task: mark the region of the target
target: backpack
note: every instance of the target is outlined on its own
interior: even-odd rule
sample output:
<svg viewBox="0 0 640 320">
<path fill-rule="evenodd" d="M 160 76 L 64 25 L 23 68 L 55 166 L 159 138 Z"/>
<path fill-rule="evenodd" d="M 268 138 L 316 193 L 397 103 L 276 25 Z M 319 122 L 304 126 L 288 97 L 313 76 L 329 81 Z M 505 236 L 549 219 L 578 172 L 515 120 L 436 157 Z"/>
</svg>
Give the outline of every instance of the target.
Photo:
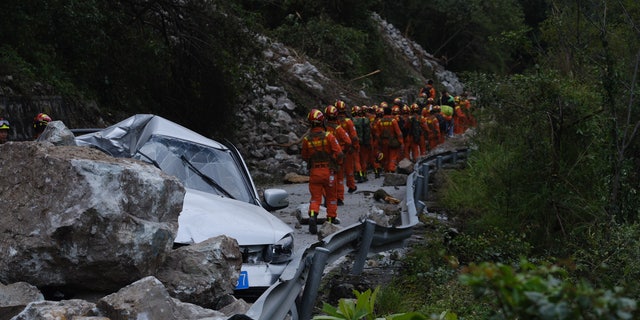
<svg viewBox="0 0 640 320">
<path fill-rule="evenodd" d="M 370 145 L 371 135 L 371 131 L 369 119 L 365 117 L 358 117 L 353 119 L 353 122 L 361 145 L 368 146 Z"/>
<path fill-rule="evenodd" d="M 422 134 L 422 130 L 418 116 L 413 116 L 410 118 L 411 124 L 411 133 L 413 137 L 414 141 L 419 141 Z"/>
</svg>

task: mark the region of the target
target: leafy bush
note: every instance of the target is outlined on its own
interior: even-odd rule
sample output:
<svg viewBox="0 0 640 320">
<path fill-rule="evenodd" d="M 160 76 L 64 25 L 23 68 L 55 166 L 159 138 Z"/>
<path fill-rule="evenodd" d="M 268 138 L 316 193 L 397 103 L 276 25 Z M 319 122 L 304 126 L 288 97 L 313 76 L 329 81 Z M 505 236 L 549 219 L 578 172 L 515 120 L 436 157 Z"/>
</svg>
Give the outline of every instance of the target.
<svg viewBox="0 0 640 320">
<path fill-rule="evenodd" d="M 575 273 L 600 287 L 612 288 L 617 287 L 626 287 L 630 296 L 636 299 L 640 299 L 640 287 L 636 284 L 640 276 L 640 234 L 640 224 L 620 224 L 612 222 L 607 224 L 603 223 L 590 228 L 581 230 L 573 238 L 577 240 L 569 242 L 568 251 L 572 252 L 575 263 Z"/>
<path fill-rule="evenodd" d="M 486 261 L 509 263 L 517 262 L 520 258 L 529 256 L 531 250 L 531 246 L 526 240 L 524 234 L 516 234 L 512 232 L 506 232 L 498 228 L 491 228 L 491 229 L 476 235 L 463 233 L 454 237 L 449 244 L 449 249 L 452 255 L 456 256 L 461 264 L 465 265 L 473 262 Z"/>
<path fill-rule="evenodd" d="M 535 265 L 523 260 L 518 268 L 499 263 L 484 263 L 470 265 L 460 277 L 461 282 L 472 287 L 477 296 L 487 300 L 497 308 L 492 319 L 632 319 L 638 316 L 636 301 L 625 297 L 619 289 L 607 290 L 597 289 L 585 282 L 571 283 L 566 271 L 558 266 L 550 265 Z"/>
</svg>

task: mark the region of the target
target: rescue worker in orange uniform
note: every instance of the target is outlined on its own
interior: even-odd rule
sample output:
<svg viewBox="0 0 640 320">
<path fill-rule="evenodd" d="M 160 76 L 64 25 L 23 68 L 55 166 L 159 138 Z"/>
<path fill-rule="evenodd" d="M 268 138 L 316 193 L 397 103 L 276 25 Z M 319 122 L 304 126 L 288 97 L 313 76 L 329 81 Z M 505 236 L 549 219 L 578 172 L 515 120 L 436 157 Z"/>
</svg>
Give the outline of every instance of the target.
<svg viewBox="0 0 640 320">
<path fill-rule="evenodd" d="M 352 107 L 353 122 L 357 133 L 360 149 L 358 158 L 360 167 L 360 171 L 355 173 L 357 182 L 363 182 L 368 181 L 367 176 L 367 170 L 369 166 L 371 151 L 371 126 L 370 121 L 364 110 L 369 110 L 369 107 L 365 105 L 361 106 L 356 106 Z"/>
<path fill-rule="evenodd" d="M 351 141 L 351 147 L 345 151 L 345 158 L 343 166 L 345 179 L 346 177 L 347 193 L 354 193 L 357 189 L 355 177 L 355 172 L 360 172 L 361 170 L 359 159 L 360 146 L 357 132 L 354 123 L 347 113 L 347 107 L 344 101 L 339 100 L 334 104 L 338 111 L 338 119 L 340 124 L 347 133 Z"/>
<path fill-rule="evenodd" d="M 435 100 L 436 98 L 436 91 L 433 85 L 433 80 L 429 79 L 423 88 L 419 91 L 419 95 L 423 93 L 426 95 L 426 98 L 431 98 Z"/>
<path fill-rule="evenodd" d="M 444 117 L 441 113 L 441 107 L 438 105 L 434 105 L 429 113 L 433 114 L 437 121 L 439 128 L 438 144 L 441 144 L 445 142 L 445 137 L 447 133 L 446 131 L 447 127 L 446 122 L 445 124 L 446 119 Z"/>
<path fill-rule="evenodd" d="M 346 155 L 352 147 L 352 142 L 348 134 L 340 124 L 338 117 L 338 111 L 336 107 L 332 105 L 330 105 L 325 108 L 325 122 L 327 131 L 332 133 L 337 139 L 345 156 L 345 158 L 340 165 L 336 173 L 336 177 L 337 203 L 339 206 L 344 205 L 344 179 L 345 181 L 344 167 L 346 159 Z"/>
<path fill-rule="evenodd" d="M 34 117 L 33 124 L 34 134 L 33 139 L 37 141 L 38 138 L 44 131 L 49 122 L 53 121 L 52 118 L 48 115 L 44 113 L 39 113 Z"/>
<path fill-rule="evenodd" d="M 384 115 L 376 125 L 375 133 L 379 144 L 379 149 L 383 155 L 383 166 L 386 172 L 395 172 L 396 170 L 399 153 L 402 149 L 403 143 L 402 133 L 398 124 L 398 122 L 392 114 L 391 108 L 387 107 L 383 109 Z"/>
<path fill-rule="evenodd" d="M 384 115 L 383 107 L 374 105 L 375 109 L 374 112 L 374 116 L 371 120 L 370 118 L 372 137 L 372 144 L 371 157 L 374 174 L 376 178 L 380 178 L 380 174 L 383 169 L 382 164 L 383 155 L 379 147 L 379 140 L 376 134 L 376 129 L 380 120 L 381 120 Z"/>
<path fill-rule="evenodd" d="M 404 151 L 405 157 L 415 162 L 421 154 L 421 137 L 424 137 L 423 129 L 420 123 L 421 116 L 420 113 L 420 107 L 415 103 L 410 106 L 406 106 L 409 110 L 409 114 L 406 126 L 408 129 L 408 134 L 405 139 L 404 144 L 405 146 Z"/>
<path fill-rule="evenodd" d="M 456 134 L 462 134 L 467 128 L 467 119 L 461 105 L 460 97 L 456 96 L 454 99 L 454 111 L 453 118 L 454 122 L 453 133 Z"/>
<path fill-rule="evenodd" d="M 421 141 L 425 146 L 423 155 L 427 154 L 426 153 L 427 149 L 432 150 L 440 143 L 440 128 L 438 120 L 434 113 L 430 112 L 428 108 L 426 107 L 422 109 L 422 114 L 421 125 L 423 129 L 424 133 L 423 138 Z"/>
<path fill-rule="evenodd" d="M 302 141 L 301 156 L 308 164 L 310 178 L 309 181 L 309 189 L 311 196 L 309 208 L 309 231 L 313 234 L 317 233 L 317 215 L 320 209 L 320 205 L 324 194 L 326 200 L 327 214 L 327 221 L 331 223 L 336 219 L 337 215 L 336 180 L 335 174 L 343 157 L 343 152 L 335 136 L 331 133 L 326 131 L 324 123 L 325 119 L 323 113 L 317 109 L 312 109 L 308 115 L 308 121 L 311 127 L 309 133 L 304 136 Z"/>
<path fill-rule="evenodd" d="M 477 124 L 476 120 L 472 113 L 472 106 L 470 101 L 468 97 L 469 93 L 468 92 L 464 92 L 461 97 L 461 101 L 462 109 L 465 114 L 466 118 L 466 128 L 473 127 L 475 127 Z"/>
</svg>

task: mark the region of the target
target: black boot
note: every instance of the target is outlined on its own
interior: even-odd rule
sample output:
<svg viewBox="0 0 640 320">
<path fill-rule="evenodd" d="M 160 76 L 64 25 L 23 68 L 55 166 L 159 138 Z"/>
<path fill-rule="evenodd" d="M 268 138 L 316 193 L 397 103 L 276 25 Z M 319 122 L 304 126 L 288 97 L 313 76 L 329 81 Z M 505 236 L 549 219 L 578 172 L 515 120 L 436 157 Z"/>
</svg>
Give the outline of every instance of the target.
<svg viewBox="0 0 640 320">
<path fill-rule="evenodd" d="M 316 215 L 313 211 L 309 213 L 309 223 L 308 221 L 309 227 L 309 232 L 312 234 L 316 234 L 317 232 L 317 220 Z"/>
</svg>

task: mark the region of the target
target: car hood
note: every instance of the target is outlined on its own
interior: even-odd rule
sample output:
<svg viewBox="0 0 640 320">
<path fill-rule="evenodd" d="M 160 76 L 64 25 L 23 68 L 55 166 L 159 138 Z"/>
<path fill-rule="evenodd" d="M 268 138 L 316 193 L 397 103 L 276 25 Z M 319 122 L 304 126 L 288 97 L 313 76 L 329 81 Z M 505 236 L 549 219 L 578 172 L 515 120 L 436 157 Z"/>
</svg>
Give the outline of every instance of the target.
<svg viewBox="0 0 640 320">
<path fill-rule="evenodd" d="M 236 239 L 241 246 L 252 245 L 274 244 L 292 231 L 290 227 L 262 207 L 220 196 L 187 188 L 183 204 L 183 210 L 179 217 L 179 227 L 175 243 L 197 243 L 212 237 L 218 236 L 223 234 Z"/>
</svg>

